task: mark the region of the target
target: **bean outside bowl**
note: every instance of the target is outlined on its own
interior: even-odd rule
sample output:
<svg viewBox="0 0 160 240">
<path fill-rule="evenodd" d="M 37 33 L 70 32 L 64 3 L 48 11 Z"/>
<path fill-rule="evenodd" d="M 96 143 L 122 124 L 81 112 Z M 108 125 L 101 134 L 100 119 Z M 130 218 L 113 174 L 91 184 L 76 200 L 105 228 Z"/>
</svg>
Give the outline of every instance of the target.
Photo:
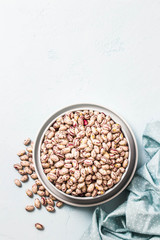
<svg viewBox="0 0 160 240">
<path fill-rule="evenodd" d="M 66 107 L 53 114 L 43 125 L 37 135 L 35 142 L 33 154 L 33 158 L 36 172 L 39 179 L 47 190 L 54 196 L 61 201 L 65 203 L 73 206 L 82 207 L 87 207 L 99 205 L 108 201 L 114 198 L 122 192 L 128 185 L 132 179 L 134 175 L 137 166 L 138 156 L 138 152 L 136 140 L 134 135 L 131 129 L 124 119 L 110 109 L 98 105 L 90 104 L 78 104 Z M 115 122 L 120 124 L 123 132 L 128 142 L 129 148 L 129 152 L 128 165 L 126 170 L 121 179 L 118 183 L 108 190 L 102 195 L 94 197 L 78 197 L 67 194 L 59 190 L 48 180 L 46 175 L 43 170 L 40 159 L 40 149 L 46 130 L 52 125 L 56 118 L 61 116 L 70 111 L 85 110 L 95 110 L 100 112 L 104 112 L 105 114 L 110 116 Z"/>
</svg>

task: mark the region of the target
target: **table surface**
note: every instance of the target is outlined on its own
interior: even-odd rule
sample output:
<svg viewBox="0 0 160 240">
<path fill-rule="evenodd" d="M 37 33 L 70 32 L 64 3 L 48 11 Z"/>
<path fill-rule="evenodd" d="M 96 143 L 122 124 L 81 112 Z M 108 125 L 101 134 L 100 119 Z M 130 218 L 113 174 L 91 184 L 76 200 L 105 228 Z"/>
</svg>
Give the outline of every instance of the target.
<svg viewBox="0 0 160 240">
<path fill-rule="evenodd" d="M 160 119 L 159 105 L 160 101 L 160 18 L 159 14 L 160 8 L 160 0 L 113 1 L 107 0 L 96 1 L 92 0 L 86 1 L 70 1 L 46 0 L 24 1 L 18 0 L 12 1 L 6 0 L 0 2 L 0 30 L 1 34 L 0 55 L 0 77 L 1 85 L 0 89 L 1 119 L 0 125 L 1 131 L 1 154 L 0 161 L 1 165 L 0 184 L 0 240 L 22 240 L 35 239 L 78 240 L 90 223 L 94 208 L 80 208 L 65 206 L 52 214 L 47 212 L 43 209 L 28 213 L 24 210 L 25 205 L 34 202 L 25 195 L 25 190 L 32 185 L 32 180 L 25 184 L 20 190 L 14 185 L 13 180 L 18 177 L 18 173 L 11 167 L 19 160 L 15 153 L 23 147 L 22 142 L 28 136 L 34 140 L 36 134 L 43 123 L 51 114 L 64 106 L 82 102 L 101 104 L 114 110 L 125 118 L 132 128 L 136 136 L 139 149 L 139 166 L 145 162 L 141 139 L 144 128 L 148 122 Z M 120 196 L 102 206 L 109 212 L 125 200 L 127 194 L 123 192 Z M 45 231 L 41 232 L 34 228 L 35 221 L 45 225 Z"/>
</svg>

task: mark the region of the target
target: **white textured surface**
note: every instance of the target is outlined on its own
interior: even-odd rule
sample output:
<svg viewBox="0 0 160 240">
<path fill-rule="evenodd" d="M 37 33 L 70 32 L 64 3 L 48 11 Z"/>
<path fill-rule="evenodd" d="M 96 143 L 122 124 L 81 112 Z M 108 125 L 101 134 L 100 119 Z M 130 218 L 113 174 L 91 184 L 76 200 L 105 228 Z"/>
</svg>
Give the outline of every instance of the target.
<svg viewBox="0 0 160 240">
<path fill-rule="evenodd" d="M 66 1 L 50 0 L 20 1 L 0 0 L 0 31 L 1 35 L 0 42 L 0 80 L 1 84 L 0 91 L 1 117 L 1 154 L 0 161 L 1 165 L 0 184 L 0 240 L 22 240 L 35 239 L 78 240 L 83 232 L 90 222 L 93 208 L 81 209 L 66 206 L 53 215 L 43 210 L 37 210 L 33 213 L 25 213 L 24 205 L 32 201 L 25 196 L 24 190 L 31 185 L 31 181 L 23 185 L 23 189 L 17 189 L 12 180 L 18 176 L 12 166 L 18 159 L 15 154 L 22 146 L 23 139 L 28 136 L 34 137 L 44 120 L 59 108 L 75 103 L 84 102 L 90 102 L 108 106 L 122 115 L 132 127 L 137 137 L 140 153 L 140 162 L 142 163 L 141 135 L 147 122 L 151 120 L 160 119 L 160 49 L 159 45 L 160 41 L 160 0 L 138 0 L 130 1 L 120 0 L 80 1 L 70 0 Z M 105 206 L 108 211 L 118 205 L 124 198 L 123 193 L 120 197 Z M 37 231 L 33 226 L 36 221 L 45 224 L 46 230 L 42 232 Z"/>
</svg>

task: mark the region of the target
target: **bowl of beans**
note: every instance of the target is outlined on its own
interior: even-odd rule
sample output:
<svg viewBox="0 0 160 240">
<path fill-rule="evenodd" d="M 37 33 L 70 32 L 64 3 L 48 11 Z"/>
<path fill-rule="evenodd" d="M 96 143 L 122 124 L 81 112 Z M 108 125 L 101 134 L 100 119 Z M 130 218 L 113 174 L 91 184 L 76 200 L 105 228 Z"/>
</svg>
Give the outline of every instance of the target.
<svg viewBox="0 0 160 240">
<path fill-rule="evenodd" d="M 67 107 L 53 114 L 44 124 L 39 131 L 35 142 L 34 151 L 34 163 L 37 174 L 44 186 L 51 194 L 67 204 L 82 207 L 93 206 L 101 204 L 114 198 L 125 189 L 131 180 L 136 170 L 138 155 L 137 144 L 133 132 L 124 119 L 110 109 L 98 105 L 90 104 L 79 104 Z"/>
</svg>

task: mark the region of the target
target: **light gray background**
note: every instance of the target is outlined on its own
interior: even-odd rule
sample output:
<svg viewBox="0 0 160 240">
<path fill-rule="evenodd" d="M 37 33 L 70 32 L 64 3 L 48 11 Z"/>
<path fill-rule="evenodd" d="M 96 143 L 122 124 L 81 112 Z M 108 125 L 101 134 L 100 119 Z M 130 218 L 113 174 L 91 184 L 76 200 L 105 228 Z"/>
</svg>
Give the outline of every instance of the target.
<svg viewBox="0 0 160 240">
<path fill-rule="evenodd" d="M 146 123 L 150 121 L 160 119 L 160 0 L 118 0 L 114 1 L 106 0 L 84 0 L 78 1 L 74 0 L 62 1 L 37 0 L 31 1 L 13 0 L 0 0 L 0 7 L 0 104 L 1 116 L 0 129 L 1 151 L 0 162 L 1 166 L 0 179 L 0 240 L 22 240 L 35 239 L 78 240 L 85 229 L 89 225 L 94 208 L 81 209 L 67 206 L 53 214 L 47 213 L 45 209 L 28 214 L 24 209 L 25 205 L 32 202 L 25 194 L 25 189 L 31 186 L 31 181 L 23 185 L 22 189 L 18 189 L 13 183 L 14 178 L 19 177 L 12 165 L 18 161 L 17 151 L 22 148 L 22 141 L 28 136 L 34 138 L 42 123 L 54 112 L 67 105 L 82 102 L 89 102 L 103 105 L 112 109 L 119 113 L 126 119 L 133 129 L 138 141 L 140 155 L 139 164 L 145 161 L 141 143 L 141 137 Z M 115 200 L 106 204 L 105 208 L 109 211 L 122 202 L 125 198 L 125 192 Z M 41 222 L 47 228 L 41 233 L 34 228 L 34 222 Z"/>
</svg>

